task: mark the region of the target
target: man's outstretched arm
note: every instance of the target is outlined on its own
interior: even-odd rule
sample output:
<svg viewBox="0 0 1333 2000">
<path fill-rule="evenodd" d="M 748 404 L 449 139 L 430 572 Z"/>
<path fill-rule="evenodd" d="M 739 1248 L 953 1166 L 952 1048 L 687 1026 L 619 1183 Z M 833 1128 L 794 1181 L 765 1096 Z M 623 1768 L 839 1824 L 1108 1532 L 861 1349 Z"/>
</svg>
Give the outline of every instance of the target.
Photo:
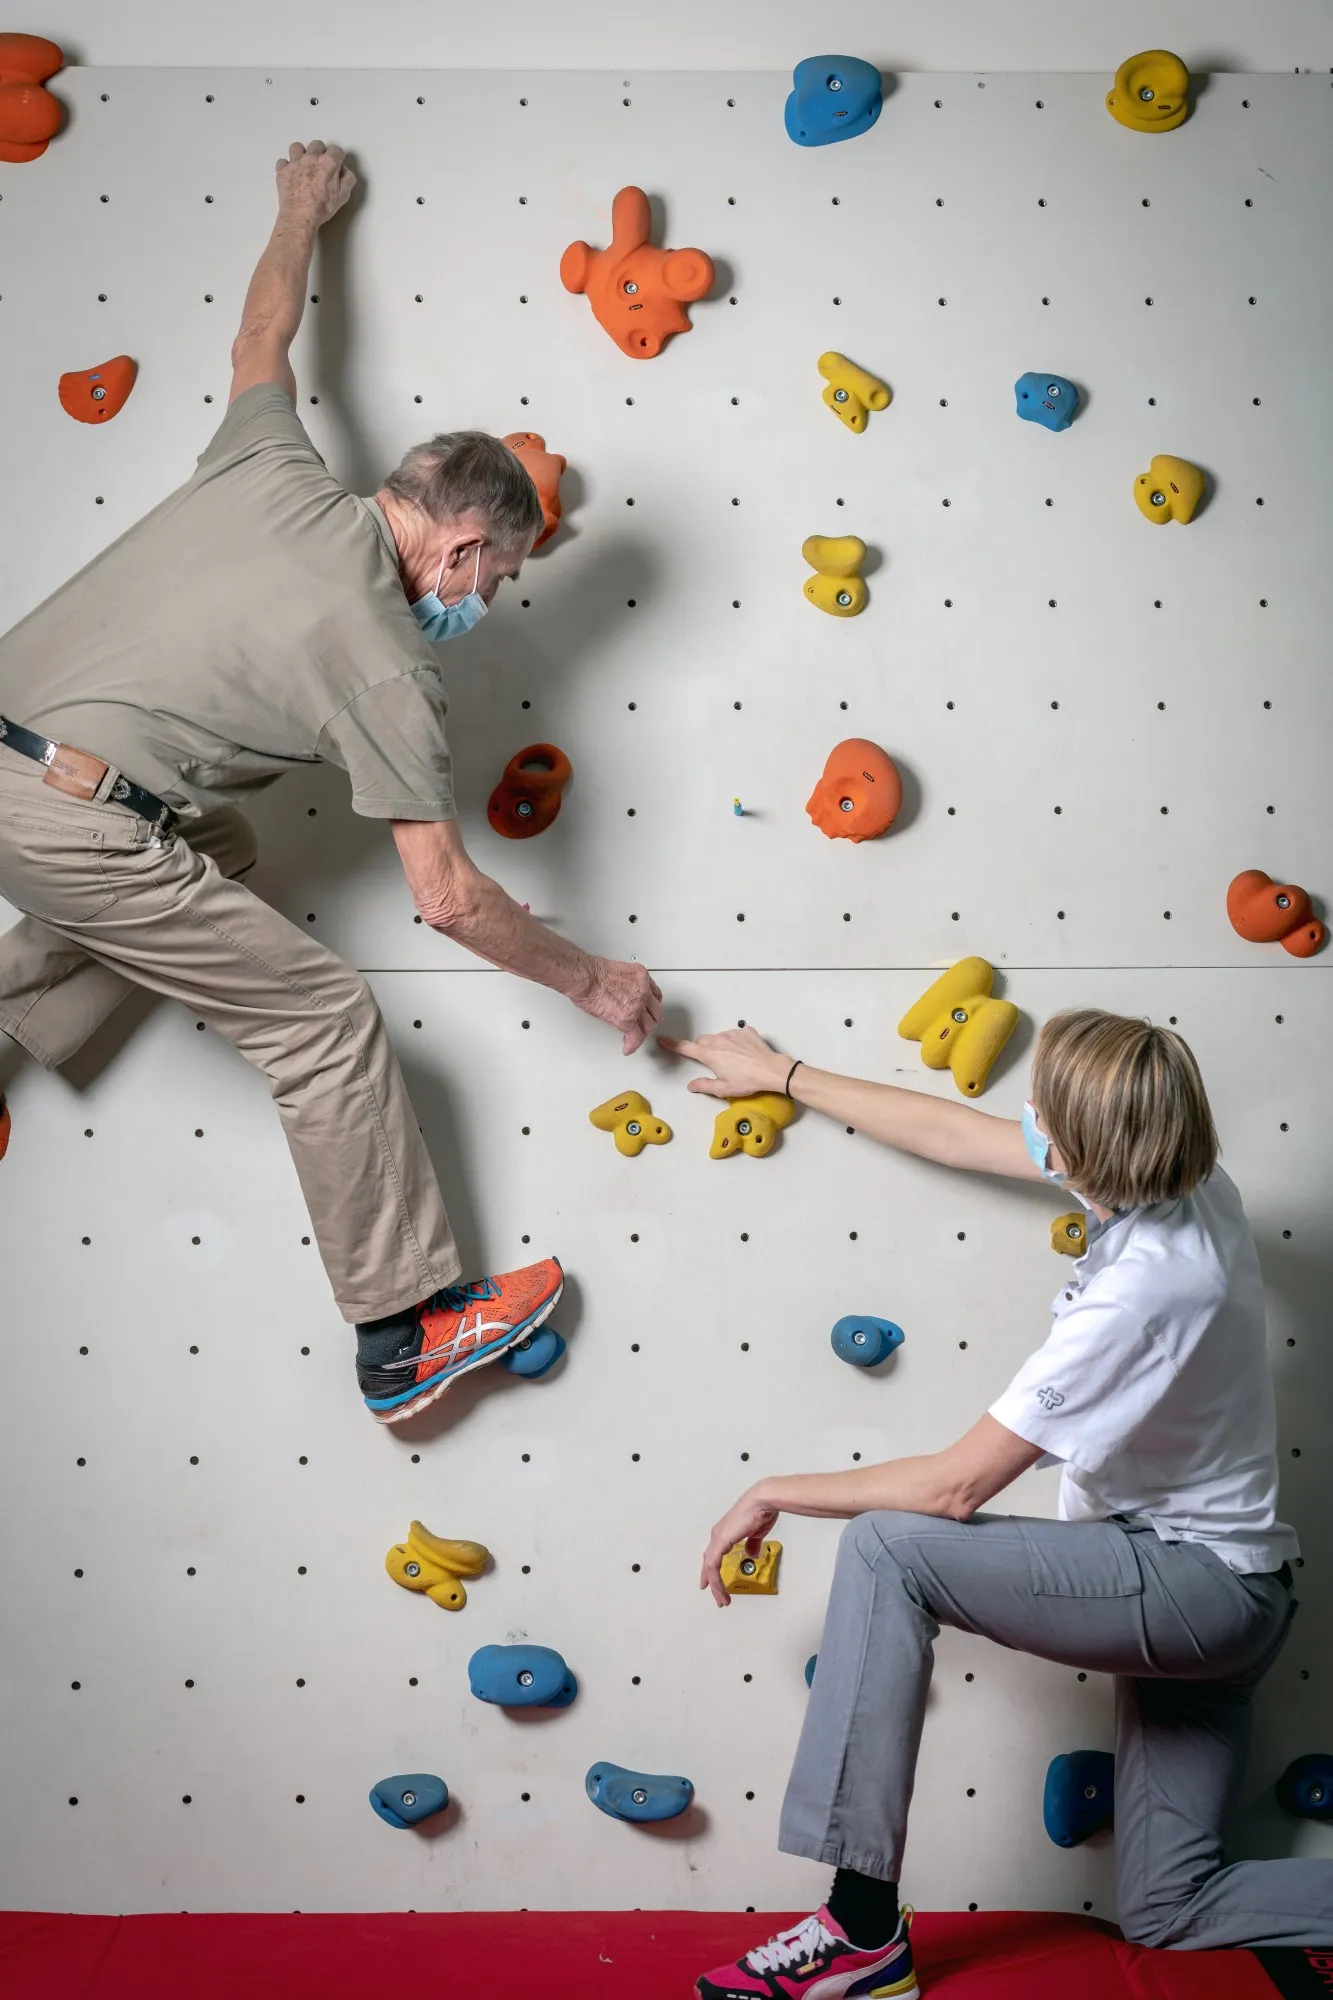
<svg viewBox="0 0 1333 2000">
<path fill-rule="evenodd" d="M 278 213 L 270 239 L 256 267 L 246 295 L 239 329 L 231 350 L 233 374 L 229 403 L 251 386 L 275 382 L 295 398 L 296 384 L 289 358 L 290 346 L 301 323 L 315 239 L 320 228 L 345 204 L 357 182 L 340 148 L 315 141 L 308 147 L 293 143 L 288 158 L 277 163 Z"/>
</svg>

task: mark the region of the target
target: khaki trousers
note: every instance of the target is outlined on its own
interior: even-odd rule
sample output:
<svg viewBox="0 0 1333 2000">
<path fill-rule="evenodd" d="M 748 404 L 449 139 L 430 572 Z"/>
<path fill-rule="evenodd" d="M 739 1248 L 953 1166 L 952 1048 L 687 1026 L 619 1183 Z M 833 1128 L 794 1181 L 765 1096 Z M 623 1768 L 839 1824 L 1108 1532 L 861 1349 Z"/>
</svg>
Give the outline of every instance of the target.
<svg viewBox="0 0 1333 2000">
<path fill-rule="evenodd" d="M 268 1076 L 337 1306 L 348 1322 L 378 1318 L 409 1307 L 460 1277 L 460 1263 L 436 1179 L 378 1006 L 364 977 L 257 898 L 239 879 L 256 859 L 253 830 L 230 807 L 208 814 L 157 841 L 146 821 L 102 799 L 117 774 L 110 771 L 94 801 L 79 802 L 44 784 L 42 767 L 0 744 L 0 893 L 26 915 L 0 938 L 0 1027 L 50 1070 L 70 1058 L 136 985 L 180 1000 Z"/>
</svg>

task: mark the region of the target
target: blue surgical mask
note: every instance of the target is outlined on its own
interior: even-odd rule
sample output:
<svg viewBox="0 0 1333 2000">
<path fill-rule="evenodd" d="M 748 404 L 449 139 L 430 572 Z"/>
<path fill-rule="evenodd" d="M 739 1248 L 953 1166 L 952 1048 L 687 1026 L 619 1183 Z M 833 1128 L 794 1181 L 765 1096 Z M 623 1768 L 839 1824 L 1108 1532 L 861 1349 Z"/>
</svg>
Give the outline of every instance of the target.
<svg viewBox="0 0 1333 2000">
<path fill-rule="evenodd" d="M 434 642 L 446 641 L 468 633 L 486 614 L 488 606 L 478 590 L 481 547 L 478 543 L 476 568 L 473 590 L 456 604 L 445 606 L 438 596 L 438 586 L 442 578 L 444 561 L 442 557 L 435 588 L 412 604 L 411 609 L 426 638 Z"/>
<path fill-rule="evenodd" d="M 1031 1100 L 1024 1103 L 1021 1119 L 1021 1128 L 1026 1150 L 1030 1159 L 1046 1179 L 1059 1186 L 1065 1186 L 1068 1178 L 1065 1173 L 1056 1171 L 1047 1164 L 1051 1141 L 1039 1125 L 1036 1110 Z"/>
</svg>

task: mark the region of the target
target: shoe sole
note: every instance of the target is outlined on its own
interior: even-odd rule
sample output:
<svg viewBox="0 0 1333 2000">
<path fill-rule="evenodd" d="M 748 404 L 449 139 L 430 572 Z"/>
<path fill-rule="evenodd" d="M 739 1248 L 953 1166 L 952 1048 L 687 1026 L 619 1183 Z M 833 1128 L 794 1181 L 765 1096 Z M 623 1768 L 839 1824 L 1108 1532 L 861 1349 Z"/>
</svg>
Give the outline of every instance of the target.
<svg viewBox="0 0 1333 2000">
<path fill-rule="evenodd" d="M 368 1405 L 371 1415 L 378 1421 L 385 1424 L 399 1423 L 421 1412 L 437 1400 L 457 1381 L 474 1370 L 497 1360 L 542 1325 L 554 1309 L 563 1293 L 564 1277 L 562 1273 L 559 1285 L 551 1296 L 538 1310 L 510 1332 L 504 1340 L 497 1342 L 461 1365 L 441 1373 L 434 1383 L 426 1385 L 419 1396 L 392 1411 L 379 1411 Z"/>
<path fill-rule="evenodd" d="M 920 2000 L 920 1990 L 914 1970 L 897 1982 L 879 1983 L 880 1975 L 863 1975 L 861 1980 L 845 1989 L 846 2000 Z M 707 2000 L 700 1983 L 693 1987 L 694 2000 Z M 713 1994 L 721 1990 L 714 1987 Z M 757 1994 L 754 2000 L 761 2000 Z"/>
</svg>

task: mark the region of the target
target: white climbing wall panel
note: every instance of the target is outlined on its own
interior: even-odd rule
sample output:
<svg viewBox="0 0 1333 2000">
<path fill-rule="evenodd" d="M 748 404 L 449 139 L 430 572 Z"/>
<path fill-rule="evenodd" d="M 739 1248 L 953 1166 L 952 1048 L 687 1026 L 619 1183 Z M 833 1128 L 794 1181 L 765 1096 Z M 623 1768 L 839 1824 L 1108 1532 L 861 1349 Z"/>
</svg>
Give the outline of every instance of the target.
<svg viewBox="0 0 1333 2000">
<path fill-rule="evenodd" d="M 986 1104 L 1016 1114 L 1035 1022 L 1081 1002 L 1177 1020 L 1200 1054 L 1269 1275 L 1288 1514 L 1308 1537 L 1297 1632 L 1265 1691 L 1240 1838 L 1255 1852 L 1330 1837 L 1278 1825 L 1264 1794 L 1291 1755 L 1326 1746 L 1329 1230 L 1328 968 L 1237 940 L 1224 919 L 1225 883 L 1247 866 L 1330 893 L 1330 281 L 1321 246 L 1333 187 L 1333 91 L 1320 76 L 1217 76 L 1180 132 L 1143 139 L 1106 117 L 1104 76 L 903 76 L 864 140 L 803 152 L 781 130 L 786 76 L 73 70 L 58 81 L 72 124 L 37 167 L 0 170 L 3 487 L 0 622 L 12 622 L 186 475 L 226 402 L 229 337 L 271 213 L 270 162 L 292 137 L 322 134 L 354 149 L 365 197 L 323 249 L 296 358 L 303 416 L 333 466 L 361 491 L 433 427 L 535 428 L 569 458 L 565 527 L 477 635 L 445 656 L 466 830 L 477 858 L 568 935 L 656 968 L 677 1029 L 749 1019 L 812 1060 L 943 1090 L 893 1029 L 939 965 L 967 950 L 992 956 L 1025 1017 Z M 709 1111 L 659 1057 L 623 1063 L 611 1036 L 549 995 L 489 973 L 415 923 L 384 827 L 352 818 L 340 773 L 311 771 L 261 801 L 259 890 L 369 972 L 393 1026 L 471 1267 L 563 1256 L 568 1361 L 541 1385 L 486 1371 L 410 1437 L 366 1420 L 265 1085 L 182 1011 L 132 1007 L 62 1079 L 23 1072 L 0 1190 L 6 1383 L 1 1426 L 5 1904 L 86 1910 L 808 1906 L 824 1876 L 772 1846 L 838 1529 L 789 1521 L 780 1596 L 716 1612 L 694 1587 L 708 1524 L 753 1475 L 943 1445 L 974 1419 L 1039 1337 L 1059 1278 L 1042 1191 L 949 1178 L 804 1117 L 771 1161 L 709 1162 Z M 904 1888 L 925 1906 L 1114 1908 L 1110 1847 L 1055 1850 L 1040 1829 L 1041 1776 L 1057 1751 L 1110 1744 L 1109 1686 L 946 1634 L 940 1645 Z M 718 288 L 659 361 L 629 363 L 556 277 L 566 241 L 607 241 L 611 195 L 634 180 L 665 205 L 666 240 L 716 257 Z M 908 799 L 892 837 L 859 848 L 823 840 L 802 810 L 830 747 L 868 734 L 900 758 Z M 568 1713 L 516 1721 L 469 1698 L 464 1664 L 476 1645 L 523 1634 L 564 1651 L 583 1687 Z M 458 1618 L 392 1588 L 381 1562 L 412 1516 L 497 1552 Z M 508 756 L 543 737 L 568 751 L 576 772 L 557 826 L 524 847 L 492 838 L 483 805 Z M 595 1758 L 690 1775 L 697 1808 L 665 1829 L 627 1829 L 591 1811 L 581 1781 Z M 835 622 L 801 601 L 809 533 L 860 533 L 876 553 L 865 615 Z M 1197 523 L 1156 536 L 1133 507 L 1131 481 L 1159 449 L 1198 459 L 1213 485 Z M 442 1832 L 398 1840 L 365 1804 L 379 1777 L 435 1769 L 458 1799 Z M 141 363 L 133 399 L 104 432 L 64 419 L 54 378 L 123 350 Z M 895 401 L 854 439 L 822 407 L 815 357 L 832 346 L 888 377 Z M 631 1082 L 675 1125 L 675 1143 L 625 1162 L 585 1112 Z M 897 1318 L 908 1340 L 883 1380 L 836 1362 L 827 1329 L 849 1309 Z M 1017 422 L 1011 384 L 1029 367 L 1073 376 L 1087 406 L 1064 437 Z M 1053 1480 L 1030 1475 L 1012 1505 L 1051 1512 Z"/>
</svg>

